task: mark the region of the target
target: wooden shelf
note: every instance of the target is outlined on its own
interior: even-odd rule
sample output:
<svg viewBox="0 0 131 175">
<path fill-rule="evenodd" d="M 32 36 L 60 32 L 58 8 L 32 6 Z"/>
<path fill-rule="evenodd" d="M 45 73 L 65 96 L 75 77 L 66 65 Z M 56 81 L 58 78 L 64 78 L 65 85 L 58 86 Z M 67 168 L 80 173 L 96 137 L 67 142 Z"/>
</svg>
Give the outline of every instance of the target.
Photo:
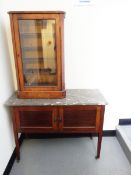
<svg viewBox="0 0 131 175">
<path fill-rule="evenodd" d="M 45 60 L 43 59 L 45 58 L 41 57 L 36 58 L 38 57 L 34 58 L 26 57 L 27 58 L 23 58 L 23 63 L 27 63 L 25 64 L 32 63 L 41 63 Z"/>
<path fill-rule="evenodd" d="M 46 85 L 51 84 L 56 85 L 56 81 L 57 83 L 56 78 L 56 74 L 51 74 L 53 75 L 49 74 L 31 74 L 29 75 L 30 74 L 24 76 L 25 78 L 25 84 L 31 85 L 32 87 L 32 84 L 38 84 L 36 85 L 41 84 Z"/>
<path fill-rule="evenodd" d="M 26 69 L 24 72 L 24 74 L 36 74 L 34 73 L 38 74 L 37 73 L 45 75 L 44 74 L 48 75 L 46 74 L 51 75 L 55 75 L 57 73 L 51 73 L 51 70 L 47 69 L 43 69 L 45 68 L 41 69 L 36 68 L 34 69 Z"/>
<path fill-rule="evenodd" d="M 21 47 L 22 51 L 42 51 L 44 49 L 41 47 L 22 47 L 22 49 Z"/>
<path fill-rule="evenodd" d="M 33 37 L 37 38 L 41 38 L 41 33 L 35 33 L 37 32 L 31 33 L 26 33 L 28 32 L 24 33 L 20 33 L 20 36 L 23 38 L 27 38 L 25 39 L 29 38 L 33 38 Z"/>
<path fill-rule="evenodd" d="M 55 86 L 55 84 L 51 83 L 47 83 L 49 84 L 42 82 L 44 83 L 38 83 L 40 82 L 36 83 L 31 83 L 31 86 L 39 86 L 37 85 L 42 86 L 44 85 L 45 86 Z M 30 86 L 30 84 L 28 83 L 26 84 L 24 85 L 26 86 Z"/>
</svg>

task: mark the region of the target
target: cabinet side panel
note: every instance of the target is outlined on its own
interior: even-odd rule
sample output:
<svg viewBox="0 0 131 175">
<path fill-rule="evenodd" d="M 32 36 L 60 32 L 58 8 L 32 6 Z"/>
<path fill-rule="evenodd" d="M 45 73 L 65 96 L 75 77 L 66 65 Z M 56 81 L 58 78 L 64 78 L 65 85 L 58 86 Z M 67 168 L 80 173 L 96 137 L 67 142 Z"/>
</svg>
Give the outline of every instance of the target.
<svg viewBox="0 0 131 175">
<path fill-rule="evenodd" d="M 60 47 L 61 53 L 61 70 L 62 68 L 61 72 L 62 86 L 62 90 L 66 89 L 65 88 L 65 80 L 64 65 L 64 19 L 65 15 L 64 14 L 60 14 L 60 45 L 61 49 Z"/>
<path fill-rule="evenodd" d="M 18 75 L 19 75 L 18 67 L 17 56 L 16 46 L 15 35 L 14 22 L 14 18 L 13 20 L 14 16 L 13 14 L 9 14 L 10 18 L 10 22 L 12 37 L 13 50 L 15 61 L 15 63 L 16 74 L 17 82 L 18 89 L 20 90 L 20 80 Z"/>
</svg>

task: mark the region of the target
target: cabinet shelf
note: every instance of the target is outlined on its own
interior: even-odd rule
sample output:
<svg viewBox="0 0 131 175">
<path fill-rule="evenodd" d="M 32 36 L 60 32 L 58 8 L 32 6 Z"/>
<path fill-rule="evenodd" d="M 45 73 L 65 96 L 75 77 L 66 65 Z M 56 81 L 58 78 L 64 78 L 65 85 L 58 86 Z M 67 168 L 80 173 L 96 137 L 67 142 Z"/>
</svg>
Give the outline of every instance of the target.
<svg viewBox="0 0 131 175">
<path fill-rule="evenodd" d="M 39 62 L 40 61 L 41 62 L 45 60 L 45 58 L 41 57 L 24 57 L 23 60 L 23 62 L 28 62 L 26 63 L 31 62 L 35 62 L 35 61 Z M 48 60 L 52 60 L 52 58 L 48 58 Z"/>
<path fill-rule="evenodd" d="M 24 20 L 20 21 L 20 25 L 27 27 L 32 27 L 43 26 L 41 27 L 45 26 L 46 28 L 47 22 L 46 18 L 45 20 L 38 19 L 34 21 L 33 19 L 29 21 L 28 20 Z"/>
<path fill-rule="evenodd" d="M 41 32 L 35 32 L 37 31 L 33 32 L 24 32 L 20 33 L 21 38 L 27 39 L 30 38 L 41 38 L 42 34 Z M 45 34 L 47 35 L 43 35 L 46 37 L 47 37 L 51 34 Z M 52 35 L 55 36 L 55 33 Z"/>
<path fill-rule="evenodd" d="M 50 84 L 51 85 L 55 85 L 56 79 L 56 75 L 54 74 L 50 75 L 52 74 L 42 74 L 44 75 L 40 74 L 30 74 L 32 75 L 27 75 L 25 78 L 26 85 L 27 84 L 33 86 L 37 84 L 38 86 L 38 84 L 41 85 L 39 84 L 43 85 L 42 84 L 46 86 L 46 84 L 49 85 Z"/>
<path fill-rule="evenodd" d="M 43 51 L 43 48 L 41 47 L 23 47 L 21 48 L 23 52 L 26 51 Z"/>
<path fill-rule="evenodd" d="M 35 74 L 48 75 L 46 74 L 51 75 L 55 75 L 57 73 L 53 72 L 43 69 L 26 69 L 26 71 L 24 71 L 24 74 L 27 74 L 25 75 L 30 74 Z"/>
<path fill-rule="evenodd" d="M 23 59 L 23 63 L 28 63 L 26 64 L 31 63 L 33 62 L 34 64 L 35 62 L 40 63 L 44 61 L 44 58 L 42 57 L 36 57 L 32 58 L 30 57 L 26 57 L 24 58 Z"/>
<path fill-rule="evenodd" d="M 33 32 L 35 33 L 20 33 L 21 38 L 26 38 L 26 39 L 35 37 L 36 38 L 41 38 L 41 33 Z"/>
<path fill-rule="evenodd" d="M 43 83 L 36 82 L 38 83 L 31 83 L 31 87 L 32 86 L 36 87 L 37 86 L 44 86 L 42 85 L 47 86 L 54 86 L 54 83 L 46 83 L 48 82 L 45 83 L 41 82 Z M 30 84 L 30 83 L 26 83 L 25 86 L 29 86 Z"/>
</svg>

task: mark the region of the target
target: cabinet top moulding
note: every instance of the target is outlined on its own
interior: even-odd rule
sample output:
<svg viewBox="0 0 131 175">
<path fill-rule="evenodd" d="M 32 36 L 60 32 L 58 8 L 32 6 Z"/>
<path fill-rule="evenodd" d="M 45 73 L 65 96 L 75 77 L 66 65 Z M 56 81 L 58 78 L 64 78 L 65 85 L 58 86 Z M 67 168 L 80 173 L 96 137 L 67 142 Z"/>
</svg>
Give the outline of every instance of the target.
<svg viewBox="0 0 131 175">
<path fill-rule="evenodd" d="M 43 14 L 41 13 L 46 14 L 65 14 L 65 12 L 63 11 L 9 11 L 8 14 Z"/>
</svg>

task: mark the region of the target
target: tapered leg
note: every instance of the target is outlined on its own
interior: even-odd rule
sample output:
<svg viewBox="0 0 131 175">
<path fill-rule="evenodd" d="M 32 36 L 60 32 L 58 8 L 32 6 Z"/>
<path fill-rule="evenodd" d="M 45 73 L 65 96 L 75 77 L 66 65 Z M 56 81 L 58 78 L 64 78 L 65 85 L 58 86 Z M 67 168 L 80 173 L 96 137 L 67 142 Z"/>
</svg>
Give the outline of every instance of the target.
<svg viewBox="0 0 131 175">
<path fill-rule="evenodd" d="M 97 153 L 96 157 L 97 159 L 100 158 L 101 145 L 102 139 L 102 132 L 100 133 L 98 133 L 98 138 L 97 149 Z"/>
<path fill-rule="evenodd" d="M 15 120 L 17 116 L 17 113 L 15 109 L 14 108 L 12 109 L 13 113 L 12 117 L 13 121 L 13 128 L 15 141 L 16 147 L 16 158 L 19 162 L 20 158 L 20 148 L 19 144 L 18 135 L 16 123 L 16 120 Z"/>
<path fill-rule="evenodd" d="M 16 158 L 18 162 L 20 159 L 20 150 L 18 137 L 18 133 L 14 133 L 15 138 L 16 150 Z"/>
<path fill-rule="evenodd" d="M 100 158 L 101 145 L 102 141 L 103 131 L 103 126 L 104 116 L 105 106 L 101 106 L 100 109 L 100 125 L 98 134 L 98 138 L 97 149 L 97 153 L 96 157 L 97 159 Z"/>
</svg>

